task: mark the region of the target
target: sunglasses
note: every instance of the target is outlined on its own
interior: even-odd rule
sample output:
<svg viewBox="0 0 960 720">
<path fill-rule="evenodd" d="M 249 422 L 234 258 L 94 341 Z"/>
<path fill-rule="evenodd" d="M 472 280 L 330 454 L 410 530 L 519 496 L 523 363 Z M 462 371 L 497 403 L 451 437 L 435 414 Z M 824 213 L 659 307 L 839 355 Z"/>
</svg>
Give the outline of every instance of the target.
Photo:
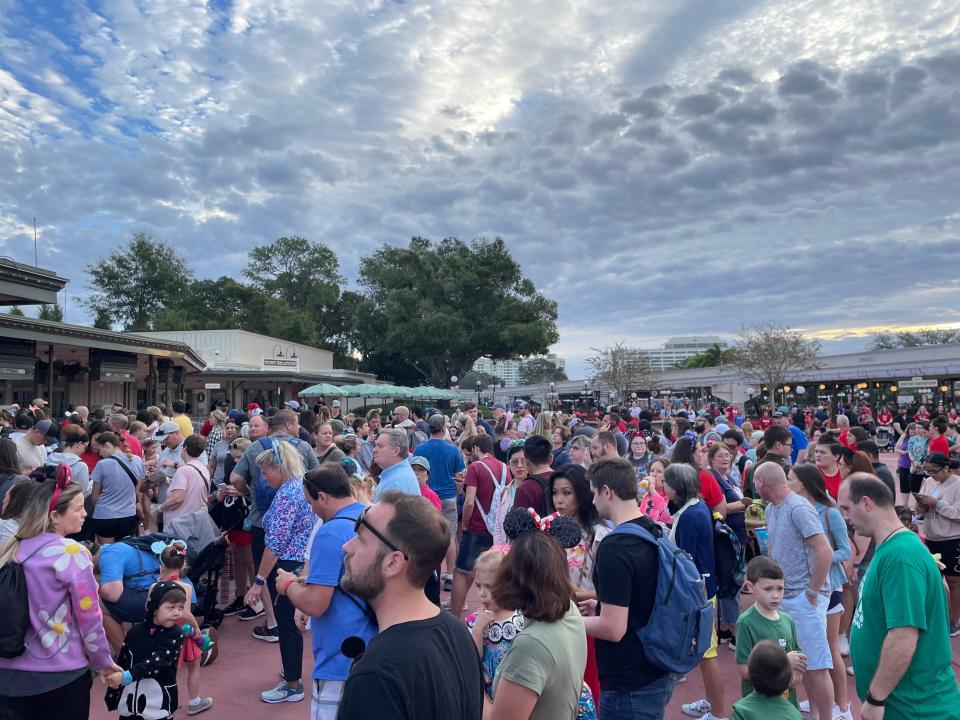
<svg viewBox="0 0 960 720">
<path fill-rule="evenodd" d="M 236 442 L 230 444 L 229 448 L 232 449 L 241 449 L 242 445 Z"/>
<path fill-rule="evenodd" d="M 359 534 L 360 526 L 365 527 L 386 546 L 394 552 L 398 552 L 402 554 L 405 560 L 409 560 L 408 556 L 404 551 L 399 548 L 371 525 L 365 518 L 366 513 L 371 508 L 367 507 L 362 510 L 358 516 L 354 526 L 354 532 Z"/>
<path fill-rule="evenodd" d="M 272 438 L 271 443 L 274 454 L 275 462 L 276 465 L 281 466 L 283 465 L 282 459 L 280 451 L 280 441 Z"/>
</svg>

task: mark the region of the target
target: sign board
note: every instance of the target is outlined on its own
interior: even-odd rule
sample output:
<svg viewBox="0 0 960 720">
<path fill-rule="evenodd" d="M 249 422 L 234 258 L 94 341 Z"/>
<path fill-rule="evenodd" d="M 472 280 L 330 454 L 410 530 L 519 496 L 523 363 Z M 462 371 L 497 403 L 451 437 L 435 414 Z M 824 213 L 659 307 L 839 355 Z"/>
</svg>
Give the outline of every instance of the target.
<svg viewBox="0 0 960 720">
<path fill-rule="evenodd" d="M 205 383 L 204 385 L 204 389 L 213 390 L 217 390 L 221 389 L 221 387 L 220 383 Z"/>
<path fill-rule="evenodd" d="M 911 404 L 914 400 L 914 396 L 910 395 L 898 394 L 897 399 L 898 404 L 907 405 Z"/>
<path fill-rule="evenodd" d="M 134 372 L 121 369 L 101 369 L 98 381 L 103 382 L 131 382 L 135 381 L 136 377 Z"/>
<path fill-rule="evenodd" d="M 934 387 L 935 388 L 939 386 L 938 378 L 915 378 L 898 383 L 898 388 L 907 389 L 922 389 L 927 392 L 932 392 Z"/>
<path fill-rule="evenodd" d="M 0 367 L 0 378 L 12 380 L 30 380 L 34 379 L 34 366 L 28 367 Z"/>
<path fill-rule="evenodd" d="M 300 364 L 299 358 L 263 357 L 261 359 L 261 371 L 286 371 L 299 372 Z"/>
</svg>

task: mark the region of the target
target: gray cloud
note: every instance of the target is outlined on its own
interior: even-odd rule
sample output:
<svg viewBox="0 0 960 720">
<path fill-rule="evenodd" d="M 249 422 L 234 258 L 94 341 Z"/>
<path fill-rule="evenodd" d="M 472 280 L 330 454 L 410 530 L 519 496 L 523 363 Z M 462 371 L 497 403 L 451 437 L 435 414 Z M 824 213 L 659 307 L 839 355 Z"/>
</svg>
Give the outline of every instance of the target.
<svg viewBox="0 0 960 720">
<path fill-rule="evenodd" d="M 69 33 L 30 44 L 31 26 L 14 12 L 0 13 L 0 99 L 9 98 L 0 126 L 0 202 L 0 252 L 29 260 L 31 217 L 39 217 L 44 263 L 71 277 L 70 293 L 79 294 L 87 281 L 79 269 L 142 227 L 189 253 L 201 275 L 238 274 L 249 248 L 291 233 L 326 242 L 339 253 L 346 276 L 355 277 L 358 259 L 383 243 L 403 243 L 410 235 L 504 236 L 528 274 L 560 304 L 561 350 L 575 360 L 603 341 L 654 342 L 682 332 L 735 332 L 741 324 L 772 318 L 810 328 L 936 320 L 955 304 L 927 292 L 930 259 L 946 266 L 958 235 L 955 187 L 960 187 L 960 55 L 947 43 L 926 47 L 922 35 L 864 51 L 824 42 L 832 53 L 810 54 L 791 29 L 756 24 L 766 5 L 704 11 L 703 3 L 685 2 L 665 17 L 661 6 L 597 8 L 588 16 L 563 3 L 544 13 L 520 2 L 508 15 L 494 13 L 482 2 L 438 2 L 429 15 L 399 4 L 317 7 L 313 15 L 294 1 L 266 5 L 172 8 L 164 12 L 76 8 Z M 896 277 L 878 302 L 877 277 Z M 753 26 L 765 27 L 763 47 L 754 42 Z M 641 321 L 624 309 L 637 300 Z M 704 73 L 700 58 L 720 59 Z M 644 34 L 630 36 L 623 27 L 644 27 Z"/>
</svg>

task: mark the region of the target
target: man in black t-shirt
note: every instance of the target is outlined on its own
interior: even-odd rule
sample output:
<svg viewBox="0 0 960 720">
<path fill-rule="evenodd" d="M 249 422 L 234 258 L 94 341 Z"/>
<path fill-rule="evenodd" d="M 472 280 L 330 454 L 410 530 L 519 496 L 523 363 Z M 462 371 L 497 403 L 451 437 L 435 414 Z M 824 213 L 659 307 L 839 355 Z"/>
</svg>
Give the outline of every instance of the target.
<svg viewBox="0 0 960 720">
<path fill-rule="evenodd" d="M 642 700 L 644 711 L 642 718 L 661 718 L 671 697 L 675 681 L 673 675 L 647 661 L 635 631 L 649 622 L 656 594 L 656 582 L 649 582 L 658 574 L 658 551 L 656 547 L 633 535 L 614 533 L 605 537 L 598 548 L 593 577 L 598 600 L 579 603 L 587 634 L 595 638 L 599 680 L 602 688 L 598 707 L 600 717 L 616 719 L 635 716 L 620 713 L 621 702 L 631 708 L 630 698 Z M 593 463 L 588 471 L 595 504 L 601 516 L 617 526 L 629 522 L 636 523 L 658 536 L 661 530 L 652 520 L 641 514 L 638 508 L 636 474 L 630 462 L 621 458 L 604 458 Z"/>
<path fill-rule="evenodd" d="M 379 501 L 359 516 L 356 535 L 344 545 L 345 571 L 340 583 L 343 590 L 367 601 L 376 615 L 379 631 L 352 666 L 339 707 L 338 720 L 419 720 L 426 718 L 481 719 L 483 703 L 483 676 L 476 647 L 465 624 L 456 616 L 438 609 L 424 594 L 424 585 L 445 556 L 450 537 L 447 522 L 424 497 L 387 490 Z"/>
</svg>

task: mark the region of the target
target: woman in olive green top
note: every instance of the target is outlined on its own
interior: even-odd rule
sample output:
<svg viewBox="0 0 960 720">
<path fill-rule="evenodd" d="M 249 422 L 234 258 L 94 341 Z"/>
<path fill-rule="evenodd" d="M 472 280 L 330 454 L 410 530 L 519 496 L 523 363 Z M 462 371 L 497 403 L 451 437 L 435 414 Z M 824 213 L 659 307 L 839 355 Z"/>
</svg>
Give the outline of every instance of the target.
<svg viewBox="0 0 960 720">
<path fill-rule="evenodd" d="M 793 670 L 786 653 L 775 640 L 762 640 L 755 645 L 749 657 L 748 666 L 749 679 L 755 691 L 733 705 L 732 720 L 801 720 L 802 717 L 797 707 L 786 698 L 793 678 Z"/>
<path fill-rule="evenodd" d="M 557 541 L 541 532 L 531 532 L 515 538 L 499 569 L 492 594 L 497 606 L 519 609 L 524 615 L 525 629 L 519 633 L 499 665 L 494 682 L 494 700 L 490 717 L 494 720 L 504 717 L 538 720 L 574 720 L 577 716 L 587 652 L 586 637 L 582 618 L 574 601 L 573 589 L 570 585 L 566 556 Z"/>
</svg>

